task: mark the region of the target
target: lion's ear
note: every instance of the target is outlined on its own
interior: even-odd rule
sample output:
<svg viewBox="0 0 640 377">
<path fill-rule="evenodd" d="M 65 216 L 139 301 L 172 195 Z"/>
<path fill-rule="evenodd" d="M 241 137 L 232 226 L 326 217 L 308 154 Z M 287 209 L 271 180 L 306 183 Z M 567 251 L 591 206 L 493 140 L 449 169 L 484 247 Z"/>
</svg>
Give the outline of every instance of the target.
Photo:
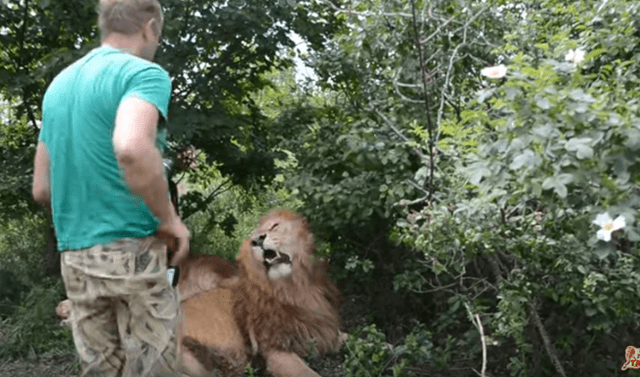
<svg viewBox="0 0 640 377">
<path fill-rule="evenodd" d="M 311 233 L 311 226 L 306 216 L 301 216 L 300 220 L 304 228 L 310 233 Z"/>
</svg>

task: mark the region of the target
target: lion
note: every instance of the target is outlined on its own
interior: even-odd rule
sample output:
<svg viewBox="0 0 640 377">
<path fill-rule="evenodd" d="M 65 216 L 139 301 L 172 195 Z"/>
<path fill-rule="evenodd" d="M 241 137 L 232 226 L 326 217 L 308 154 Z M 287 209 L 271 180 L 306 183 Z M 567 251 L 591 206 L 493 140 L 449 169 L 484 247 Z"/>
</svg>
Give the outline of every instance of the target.
<svg viewBox="0 0 640 377">
<path fill-rule="evenodd" d="M 339 308 L 341 299 L 340 292 L 328 274 L 326 261 L 315 259 L 315 242 L 305 217 L 287 210 L 275 210 L 262 217 L 250 237 L 244 241 L 236 260 L 237 274 L 216 280 L 217 287 L 203 291 L 186 299 L 182 304 L 186 318 L 184 334 L 181 338 L 185 374 L 194 377 L 212 376 L 217 368 L 225 376 L 239 376 L 253 358 L 259 357 L 264 360 L 267 372 L 277 377 L 321 377 L 304 363 L 305 357 L 313 353 L 324 353 L 338 349 L 347 337 L 340 330 Z M 197 274 L 188 273 L 179 282 L 181 292 L 191 286 Z M 218 265 L 212 258 L 211 269 Z"/>
<path fill-rule="evenodd" d="M 194 253 L 182 263 L 178 286 L 183 301 L 181 305 L 185 318 L 179 336 L 179 348 L 183 356 L 182 363 L 183 373 L 189 377 L 239 376 L 254 362 L 261 361 L 268 373 L 276 377 L 321 377 L 305 363 L 304 358 L 311 354 L 321 354 L 339 349 L 348 336 L 341 332 L 339 310 L 342 296 L 329 275 L 326 261 L 315 257 L 315 242 L 306 218 L 294 212 L 280 209 L 272 211 L 260 219 L 258 225 L 249 238 L 244 240 L 234 264 L 222 258 Z"/>
</svg>

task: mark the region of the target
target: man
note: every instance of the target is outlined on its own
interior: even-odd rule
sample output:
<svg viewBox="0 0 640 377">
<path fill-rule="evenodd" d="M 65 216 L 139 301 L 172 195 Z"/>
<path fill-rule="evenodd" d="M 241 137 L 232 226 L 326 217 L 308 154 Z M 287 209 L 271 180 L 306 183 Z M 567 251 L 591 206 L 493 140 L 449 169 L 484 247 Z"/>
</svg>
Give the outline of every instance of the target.
<svg viewBox="0 0 640 377">
<path fill-rule="evenodd" d="M 176 376 L 178 365 L 176 331 L 179 320 L 179 298 L 166 279 L 167 242 L 175 248 L 170 265 L 178 265 L 188 252 L 190 234 L 170 203 L 161 155 L 157 145 L 159 117 L 167 118 L 171 87 L 168 74 L 153 61 L 159 41 L 164 20 L 158 0 L 100 0 L 99 26 L 102 33 L 102 45 L 60 73 L 48 88 L 43 100 L 43 123 L 34 163 L 33 195 L 36 201 L 46 205 L 52 213 L 61 259 L 62 276 L 71 306 L 71 324 L 75 345 L 80 357 L 84 376 Z"/>
</svg>

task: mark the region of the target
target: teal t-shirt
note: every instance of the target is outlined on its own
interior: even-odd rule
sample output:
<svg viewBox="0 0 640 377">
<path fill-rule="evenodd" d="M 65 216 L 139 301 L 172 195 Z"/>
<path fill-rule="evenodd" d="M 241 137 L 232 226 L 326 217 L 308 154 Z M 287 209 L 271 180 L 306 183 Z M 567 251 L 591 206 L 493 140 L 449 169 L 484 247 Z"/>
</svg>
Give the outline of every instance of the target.
<svg viewBox="0 0 640 377">
<path fill-rule="evenodd" d="M 53 81 L 46 91 L 43 102 L 43 126 L 38 139 L 48 147 L 50 166 L 52 212 L 59 251 L 78 250 L 128 237 L 139 238 L 152 234 L 158 226 L 158 221 L 141 198 L 130 191 L 119 166 L 113 148 L 112 139 L 117 109 L 122 100 L 134 96 L 155 105 L 162 117 L 166 120 L 171 92 L 171 83 L 168 73 L 156 64 L 108 46 L 103 46 L 95 49 L 60 73 Z M 158 132 L 158 143 L 167 136 L 162 132 Z"/>
</svg>

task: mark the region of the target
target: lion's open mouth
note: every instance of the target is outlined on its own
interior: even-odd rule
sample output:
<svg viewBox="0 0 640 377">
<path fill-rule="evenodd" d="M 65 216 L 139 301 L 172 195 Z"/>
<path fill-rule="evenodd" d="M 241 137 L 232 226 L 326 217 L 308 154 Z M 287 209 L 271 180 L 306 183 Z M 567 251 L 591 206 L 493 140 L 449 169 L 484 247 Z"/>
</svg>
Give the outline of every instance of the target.
<svg viewBox="0 0 640 377">
<path fill-rule="evenodd" d="M 268 268 L 280 264 L 291 264 L 291 259 L 289 255 L 285 253 L 280 252 L 270 249 L 264 249 L 263 253 L 264 265 Z"/>
<path fill-rule="evenodd" d="M 291 275 L 293 271 L 292 266 L 291 258 L 288 254 L 270 249 L 263 249 L 263 263 L 267 271 L 267 275 L 272 279 L 278 279 L 285 278 Z"/>
</svg>

